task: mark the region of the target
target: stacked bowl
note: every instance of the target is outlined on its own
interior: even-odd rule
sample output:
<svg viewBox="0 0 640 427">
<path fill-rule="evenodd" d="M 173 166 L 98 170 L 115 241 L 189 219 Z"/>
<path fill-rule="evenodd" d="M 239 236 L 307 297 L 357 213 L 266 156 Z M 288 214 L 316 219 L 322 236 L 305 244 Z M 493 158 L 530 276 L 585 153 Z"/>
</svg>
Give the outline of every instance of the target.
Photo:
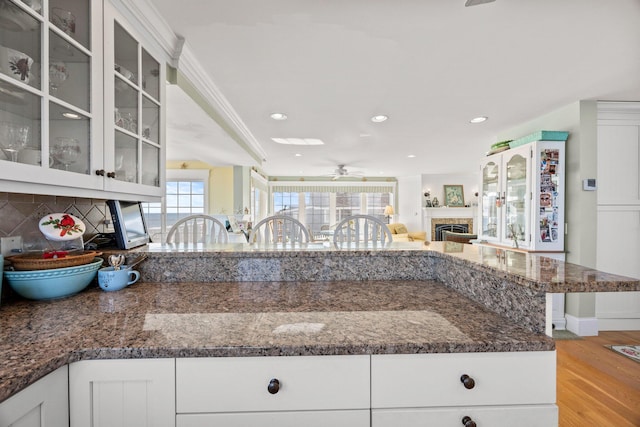
<svg viewBox="0 0 640 427">
<path fill-rule="evenodd" d="M 103 259 L 98 256 L 102 253 L 90 251 L 83 251 L 83 253 L 59 258 L 39 258 L 31 254 L 13 256 L 7 258 L 15 270 L 4 270 L 4 277 L 11 288 L 17 293 L 23 297 L 34 300 L 40 300 L 61 298 L 69 296 L 79 292 L 86 288 L 96 276 L 98 270 L 102 265 Z"/>
</svg>

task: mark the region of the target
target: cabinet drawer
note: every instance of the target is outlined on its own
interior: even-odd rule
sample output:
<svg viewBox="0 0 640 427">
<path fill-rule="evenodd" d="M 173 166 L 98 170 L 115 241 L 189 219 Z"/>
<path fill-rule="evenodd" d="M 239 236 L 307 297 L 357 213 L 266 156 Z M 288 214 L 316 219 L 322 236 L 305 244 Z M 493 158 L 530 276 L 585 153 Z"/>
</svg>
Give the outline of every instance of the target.
<svg viewBox="0 0 640 427">
<path fill-rule="evenodd" d="M 214 426 L 237 427 L 262 427 L 270 425 L 281 427 L 324 427 L 328 426 L 337 427 L 370 427 L 370 410 L 354 410 L 352 411 L 333 411 L 275 412 L 232 413 L 220 414 L 178 414 L 176 427 L 207 427 Z"/>
<path fill-rule="evenodd" d="M 256 411 L 309 410 L 344 409 L 369 409 L 370 369 L 369 355 L 356 356 L 243 357 L 235 358 L 189 358 L 176 360 L 177 413 L 237 412 Z M 278 390 L 273 394 L 267 389 L 274 379 L 278 380 Z"/>
<path fill-rule="evenodd" d="M 443 408 L 421 409 L 405 409 L 373 410 L 371 427 L 410 427 L 414 426 L 425 427 L 459 427 L 463 425 L 462 419 L 467 416 L 479 426 L 504 427 L 558 427 L 558 409 L 556 405 L 534 405 L 530 406 L 501 406 L 479 407 Z"/>
<path fill-rule="evenodd" d="M 554 404 L 556 399 L 556 351 L 538 352 L 472 353 L 403 355 L 373 355 L 371 362 L 372 408 L 395 408 L 474 405 L 537 404 Z M 475 382 L 473 388 L 467 389 L 460 379 L 465 374 Z"/>
</svg>

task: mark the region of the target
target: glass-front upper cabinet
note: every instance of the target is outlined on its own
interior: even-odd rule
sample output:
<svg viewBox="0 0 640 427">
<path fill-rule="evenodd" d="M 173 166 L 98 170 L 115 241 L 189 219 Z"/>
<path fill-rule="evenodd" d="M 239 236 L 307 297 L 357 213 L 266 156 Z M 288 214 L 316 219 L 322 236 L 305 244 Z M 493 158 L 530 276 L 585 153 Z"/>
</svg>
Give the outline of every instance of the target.
<svg viewBox="0 0 640 427">
<path fill-rule="evenodd" d="M 481 228 L 478 232 L 478 239 L 500 245 L 536 251 L 563 252 L 564 245 L 564 141 L 536 141 L 486 157 L 481 163 L 481 196 L 479 200 L 479 215 Z"/>
<path fill-rule="evenodd" d="M 105 54 L 105 92 L 113 95 L 111 99 L 105 99 L 105 119 L 106 133 L 112 135 L 113 145 L 105 155 L 105 167 L 108 176 L 113 178 L 108 185 L 115 190 L 124 191 L 134 185 L 138 187 L 136 193 L 151 195 L 162 195 L 162 190 L 164 149 L 162 142 L 163 101 L 164 93 L 164 65 L 141 41 L 141 37 L 121 19 L 115 11 L 110 9 L 105 18 L 105 34 L 107 50 Z"/>
<path fill-rule="evenodd" d="M 0 178 L 27 182 L 52 183 L 89 188 L 100 188 L 103 183 L 93 175 L 93 169 L 101 165 L 102 137 L 100 121 L 95 119 L 102 116 L 99 81 L 95 73 L 100 73 L 101 61 L 93 50 L 94 46 L 99 45 L 101 26 L 97 26 L 91 0 L 0 0 L 0 160 L 2 164 Z M 78 180 L 78 174 L 88 176 Z"/>
</svg>

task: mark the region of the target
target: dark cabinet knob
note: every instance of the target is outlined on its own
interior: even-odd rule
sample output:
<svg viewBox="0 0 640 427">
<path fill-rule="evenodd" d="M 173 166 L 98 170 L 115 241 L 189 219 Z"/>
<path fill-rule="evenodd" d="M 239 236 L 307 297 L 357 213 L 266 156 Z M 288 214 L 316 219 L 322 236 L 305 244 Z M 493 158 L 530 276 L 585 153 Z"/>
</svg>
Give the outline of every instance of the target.
<svg viewBox="0 0 640 427">
<path fill-rule="evenodd" d="M 477 427 L 476 423 L 468 416 L 464 416 L 462 419 L 462 423 L 464 426 L 465 427 Z"/>
<path fill-rule="evenodd" d="M 465 374 L 461 376 L 460 380 L 466 389 L 473 389 L 475 385 L 475 380 L 466 374 Z"/>
<path fill-rule="evenodd" d="M 104 169 L 100 169 L 95 171 L 95 174 L 99 176 L 103 176 L 105 175 L 105 171 Z"/>
<path fill-rule="evenodd" d="M 107 172 L 107 174 L 106 174 L 108 178 L 114 178 L 116 177 L 116 173 L 114 172 Z"/>
<path fill-rule="evenodd" d="M 280 388 L 280 384 L 279 380 L 274 378 L 275 379 L 271 379 L 269 383 L 267 388 L 269 393 L 272 394 L 277 394 Z"/>
</svg>

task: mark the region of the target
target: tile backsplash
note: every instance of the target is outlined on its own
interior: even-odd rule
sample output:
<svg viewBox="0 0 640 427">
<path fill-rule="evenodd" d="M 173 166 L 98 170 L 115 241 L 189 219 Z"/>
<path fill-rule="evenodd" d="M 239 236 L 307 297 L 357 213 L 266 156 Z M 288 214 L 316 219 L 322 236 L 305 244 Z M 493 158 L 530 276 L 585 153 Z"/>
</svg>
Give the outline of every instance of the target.
<svg viewBox="0 0 640 427">
<path fill-rule="evenodd" d="M 48 248 L 48 243 L 38 228 L 38 221 L 49 213 L 69 213 L 81 219 L 84 223 L 87 229 L 83 237 L 85 241 L 96 233 L 113 232 L 112 226 L 105 224 L 105 219 L 110 219 L 109 211 L 105 200 L 67 197 L 0 192 L 0 237 L 15 236 L 22 236 L 24 250 L 40 250 Z"/>
</svg>

